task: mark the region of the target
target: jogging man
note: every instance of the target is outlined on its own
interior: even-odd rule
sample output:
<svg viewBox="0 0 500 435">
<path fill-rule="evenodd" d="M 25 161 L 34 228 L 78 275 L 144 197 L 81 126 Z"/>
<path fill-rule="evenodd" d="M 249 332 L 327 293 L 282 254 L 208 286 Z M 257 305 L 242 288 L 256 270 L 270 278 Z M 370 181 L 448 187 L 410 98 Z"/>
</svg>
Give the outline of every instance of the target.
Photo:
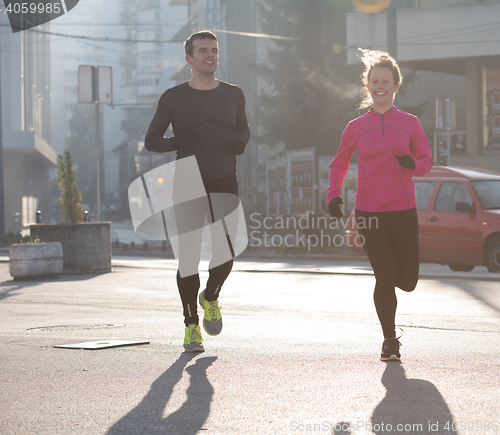
<svg viewBox="0 0 500 435">
<path fill-rule="evenodd" d="M 238 180 L 236 174 L 236 156 L 243 154 L 250 136 L 250 132 L 245 111 L 245 98 L 242 90 L 237 86 L 216 79 L 215 74 L 218 64 L 218 43 L 216 35 L 208 30 L 193 33 L 184 43 L 186 62 L 191 65 L 191 77 L 189 81 L 169 89 L 160 98 L 156 111 L 145 138 L 145 147 L 148 151 L 157 152 L 177 151 L 177 160 L 191 156 L 195 156 L 209 201 L 211 193 L 224 193 L 238 195 Z M 200 252 L 188 252 L 186 256 L 179 255 L 179 269 L 177 273 L 177 283 L 184 311 L 185 332 L 184 347 L 187 352 L 203 352 L 204 348 L 197 313 L 198 292 L 200 287 L 200 278 L 197 270 Z M 206 288 L 199 296 L 199 301 L 204 310 L 204 330 L 211 335 L 218 335 L 222 328 L 222 320 L 218 304 L 218 297 L 222 286 L 232 269 L 233 261 L 231 260 L 210 269 Z M 196 269 L 188 273 L 179 273 L 186 269 L 182 262 L 189 257 L 191 262 L 195 259 Z M 174 133 L 173 137 L 163 137 L 170 123 Z"/>
</svg>

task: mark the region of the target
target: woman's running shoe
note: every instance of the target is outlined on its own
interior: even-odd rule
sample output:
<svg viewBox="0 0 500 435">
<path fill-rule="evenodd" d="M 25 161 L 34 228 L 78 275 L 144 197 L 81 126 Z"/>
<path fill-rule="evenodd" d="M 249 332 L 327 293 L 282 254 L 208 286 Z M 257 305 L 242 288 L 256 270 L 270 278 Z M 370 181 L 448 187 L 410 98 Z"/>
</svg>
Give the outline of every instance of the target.
<svg viewBox="0 0 500 435">
<path fill-rule="evenodd" d="M 388 338 L 384 339 L 380 361 L 400 361 L 401 357 L 399 349 L 401 345 L 397 337 Z"/>
<path fill-rule="evenodd" d="M 183 346 L 184 346 L 186 352 L 204 352 L 203 340 L 201 335 L 201 331 L 199 325 L 195 324 L 189 324 L 185 329 L 185 337 Z"/>
</svg>

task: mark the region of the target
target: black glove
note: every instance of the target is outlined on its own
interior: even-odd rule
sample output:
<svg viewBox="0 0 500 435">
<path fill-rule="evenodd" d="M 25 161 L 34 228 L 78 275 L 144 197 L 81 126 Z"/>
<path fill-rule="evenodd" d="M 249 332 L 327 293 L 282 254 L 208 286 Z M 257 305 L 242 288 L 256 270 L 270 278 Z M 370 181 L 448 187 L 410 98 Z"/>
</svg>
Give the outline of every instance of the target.
<svg viewBox="0 0 500 435">
<path fill-rule="evenodd" d="M 230 154 L 239 155 L 243 154 L 244 150 L 245 150 L 246 144 L 241 141 L 237 139 L 233 139 L 228 145 L 227 149 Z"/>
<path fill-rule="evenodd" d="M 401 156 L 396 156 L 396 157 L 398 160 L 400 165 L 404 168 L 413 170 L 416 166 L 414 159 L 409 155 L 405 155 Z"/>
<path fill-rule="evenodd" d="M 344 200 L 340 197 L 336 197 L 331 200 L 328 205 L 328 209 L 331 216 L 332 217 L 338 218 L 342 218 L 343 214 L 340 209 L 340 204 L 342 204 Z"/>
<path fill-rule="evenodd" d="M 198 130 L 193 130 L 189 131 L 183 131 L 178 135 L 173 137 L 174 143 L 174 150 L 178 151 L 180 150 L 184 152 L 188 152 L 188 150 L 194 147 L 198 142 L 201 137 L 201 135 Z"/>
</svg>

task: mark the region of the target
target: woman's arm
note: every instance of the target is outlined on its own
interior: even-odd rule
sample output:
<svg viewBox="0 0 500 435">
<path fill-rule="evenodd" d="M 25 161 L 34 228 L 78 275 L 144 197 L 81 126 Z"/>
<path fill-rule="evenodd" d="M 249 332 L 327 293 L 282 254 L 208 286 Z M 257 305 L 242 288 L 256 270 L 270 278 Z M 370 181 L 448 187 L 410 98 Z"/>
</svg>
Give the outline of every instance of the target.
<svg viewBox="0 0 500 435">
<path fill-rule="evenodd" d="M 349 164 L 352 156 L 357 148 L 357 143 L 355 134 L 351 126 L 348 124 L 343 133 L 341 139 L 341 143 L 337 155 L 329 166 L 330 170 L 327 198 L 329 204 L 333 198 L 340 197 L 340 189 L 346 174 L 349 168 Z"/>
</svg>

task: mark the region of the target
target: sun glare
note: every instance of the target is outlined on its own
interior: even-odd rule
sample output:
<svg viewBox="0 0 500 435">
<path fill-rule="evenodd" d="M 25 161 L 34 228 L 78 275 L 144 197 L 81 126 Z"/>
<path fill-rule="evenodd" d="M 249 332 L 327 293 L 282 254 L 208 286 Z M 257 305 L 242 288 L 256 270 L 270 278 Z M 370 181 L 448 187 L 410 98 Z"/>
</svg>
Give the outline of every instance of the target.
<svg viewBox="0 0 500 435">
<path fill-rule="evenodd" d="M 370 13 L 375 13 L 380 12 L 384 10 L 391 4 L 392 0 L 352 0 L 353 6 L 357 9 L 363 12 Z"/>
</svg>

